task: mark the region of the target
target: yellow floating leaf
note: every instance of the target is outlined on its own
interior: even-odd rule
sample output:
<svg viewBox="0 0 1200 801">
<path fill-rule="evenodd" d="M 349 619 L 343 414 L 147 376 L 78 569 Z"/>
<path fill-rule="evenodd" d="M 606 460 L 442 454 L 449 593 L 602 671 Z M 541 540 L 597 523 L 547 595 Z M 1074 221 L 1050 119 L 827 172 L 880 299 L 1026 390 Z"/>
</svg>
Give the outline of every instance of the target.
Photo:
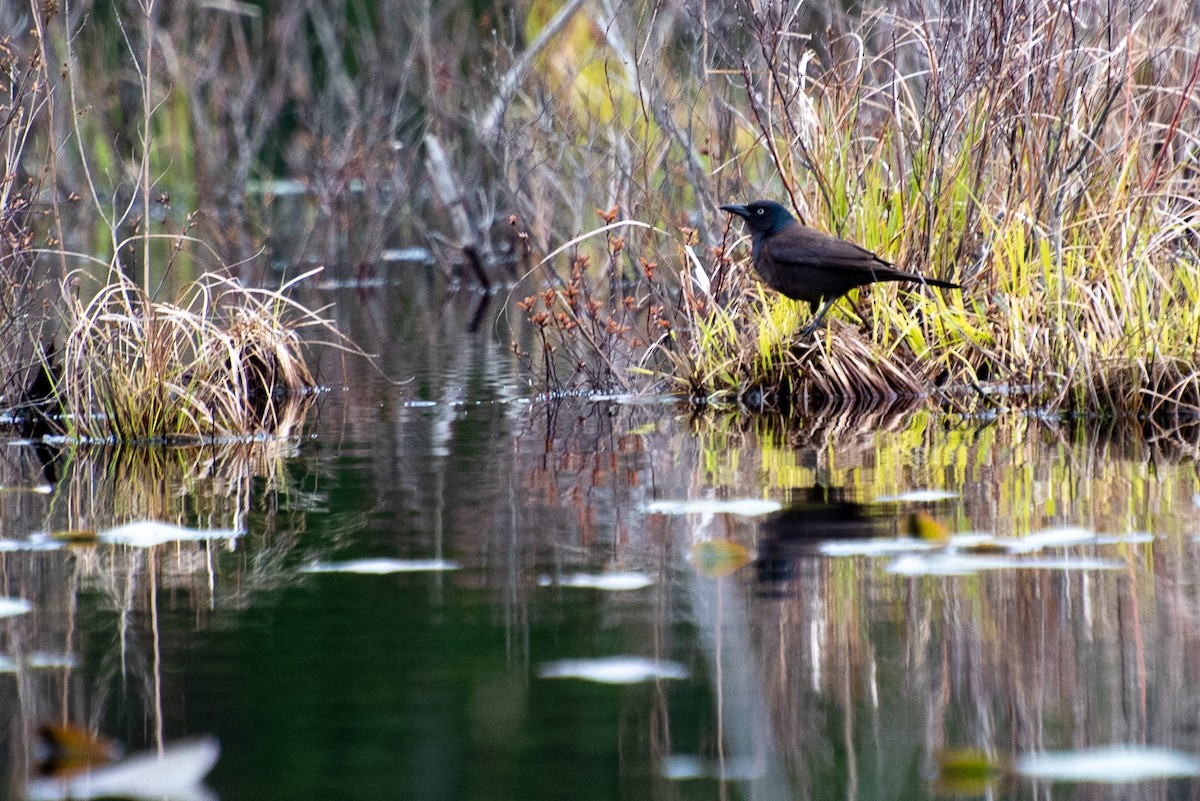
<svg viewBox="0 0 1200 801">
<path fill-rule="evenodd" d="M 959 796 L 981 795 L 987 792 L 993 784 L 1006 775 L 1008 769 L 1006 763 L 991 756 L 981 749 L 973 748 L 952 748 L 939 752 L 936 756 L 938 772 L 934 785 L 935 794 Z"/>
<path fill-rule="evenodd" d="M 79 529 L 77 530 L 59 530 L 52 533 L 52 537 L 56 540 L 71 544 L 80 544 L 85 545 L 96 544 L 98 541 L 98 535 L 95 530 L 85 529 Z"/>
<path fill-rule="evenodd" d="M 750 562 L 751 556 L 747 548 L 727 540 L 707 540 L 694 545 L 688 556 L 688 563 L 701 574 L 713 578 L 727 576 Z"/>
<path fill-rule="evenodd" d="M 920 539 L 937 542 L 945 542 L 949 540 L 949 534 L 945 525 L 925 511 L 915 511 L 905 517 L 905 530 L 909 536 Z"/>
</svg>

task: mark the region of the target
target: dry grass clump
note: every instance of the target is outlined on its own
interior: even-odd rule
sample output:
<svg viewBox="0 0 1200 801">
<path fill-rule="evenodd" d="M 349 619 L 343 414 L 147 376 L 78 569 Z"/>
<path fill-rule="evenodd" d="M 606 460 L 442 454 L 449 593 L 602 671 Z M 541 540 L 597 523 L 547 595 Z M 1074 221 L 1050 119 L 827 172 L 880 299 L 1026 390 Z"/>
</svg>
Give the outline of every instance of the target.
<svg viewBox="0 0 1200 801">
<path fill-rule="evenodd" d="M 89 301 L 81 300 L 76 288 L 66 294 L 66 327 L 57 392 L 68 437 L 91 441 L 204 440 L 253 437 L 264 434 L 286 437 L 301 421 L 315 382 L 303 357 L 301 332 L 314 326 L 331 330 L 328 322 L 279 291 L 245 288 L 232 278 L 208 273 L 184 289 L 176 303 L 152 301 L 137 284 L 116 273 Z"/>
</svg>

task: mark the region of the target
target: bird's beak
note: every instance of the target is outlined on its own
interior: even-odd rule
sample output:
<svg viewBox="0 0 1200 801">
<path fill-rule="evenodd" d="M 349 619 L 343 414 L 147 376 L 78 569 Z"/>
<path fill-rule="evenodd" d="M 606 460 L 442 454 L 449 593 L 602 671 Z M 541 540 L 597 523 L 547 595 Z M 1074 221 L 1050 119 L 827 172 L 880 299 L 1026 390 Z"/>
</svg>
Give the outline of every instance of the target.
<svg viewBox="0 0 1200 801">
<path fill-rule="evenodd" d="M 748 218 L 750 213 L 745 205 L 737 204 L 721 205 L 719 209 L 744 218 Z"/>
</svg>

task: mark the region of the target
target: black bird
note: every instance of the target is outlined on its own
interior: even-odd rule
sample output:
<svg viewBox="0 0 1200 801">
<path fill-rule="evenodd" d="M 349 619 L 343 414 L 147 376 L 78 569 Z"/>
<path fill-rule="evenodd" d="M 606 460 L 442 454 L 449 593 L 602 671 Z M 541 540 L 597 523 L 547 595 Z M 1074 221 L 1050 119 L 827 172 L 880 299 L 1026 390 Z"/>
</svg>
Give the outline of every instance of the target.
<svg viewBox="0 0 1200 801">
<path fill-rule="evenodd" d="M 768 286 L 791 299 L 808 302 L 816 316 L 801 333 L 807 334 L 815 330 L 830 306 L 851 289 L 881 281 L 908 281 L 957 290 L 961 285 L 900 270 L 873 253 L 852 243 L 809 228 L 798 222 L 784 206 L 769 200 L 759 200 L 748 204 L 722 205 L 721 209 L 743 218 L 751 233 L 753 266 Z"/>
</svg>

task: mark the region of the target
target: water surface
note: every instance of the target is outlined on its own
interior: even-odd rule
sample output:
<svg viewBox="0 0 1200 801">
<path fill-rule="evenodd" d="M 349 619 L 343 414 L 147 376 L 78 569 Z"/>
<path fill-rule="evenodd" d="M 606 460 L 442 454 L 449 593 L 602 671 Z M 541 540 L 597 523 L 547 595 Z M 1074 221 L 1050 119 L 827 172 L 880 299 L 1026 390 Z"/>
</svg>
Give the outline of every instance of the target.
<svg viewBox="0 0 1200 801">
<path fill-rule="evenodd" d="M 893 415 L 810 414 L 792 420 L 703 414 L 665 399 L 540 399 L 510 358 L 505 321 L 466 334 L 475 299 L 414 286 L 329 290 L 344 330 L 379 353 L 379 372 L 356 363 L 324 396 L 303 440 L 271 448 L 58 455 L 47 468 L 28 444 L 5 447 L 3 594 L 32 602 L 32 612 L 0 619 L 9 672 L 0 673 L 0 698 L 8 710 L 6 794 L 20 796 L 32 728 L 65 721 L 117 739 L 136 750 L 194 735 L 215 735 L 222 753 L 206 784 L 221 799 L 308 798 L 928 798 L 943 749 L 979 748 L 999 765 L 1020 754 L 1120 744 L 1199 753 L 1195 450 L 1181 434 L 1150 442 L 1141 431 L 1084 432 L 1026 416 L 961 421 L 922 411 Z M 111 526 L 144 518 L 240 532 L 240 536 L 136 548 L 103 541 Z M 1094 797 L 1095 785 L 1013 776 L 986 789 L 1020 797 Z M 1152 777 L 1111 790 L 1124 798 L 1196 797 L 1194 779 Z M 961 539 L 957 548 L 905 536 L 918 510 Z M 101 534 L 64 547 L 48 532 Z M 340 376 L 341 358 L 329 352 L 321 373 Z"/>
</svg>

